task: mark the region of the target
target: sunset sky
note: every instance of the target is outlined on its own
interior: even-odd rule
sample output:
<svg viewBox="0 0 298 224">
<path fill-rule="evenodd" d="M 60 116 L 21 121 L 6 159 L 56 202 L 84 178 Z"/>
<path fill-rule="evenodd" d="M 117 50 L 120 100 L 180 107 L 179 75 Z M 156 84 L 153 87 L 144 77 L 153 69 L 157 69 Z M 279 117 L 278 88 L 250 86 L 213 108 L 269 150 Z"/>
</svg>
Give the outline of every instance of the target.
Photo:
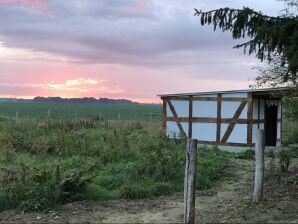
<svg viewBox="0 0 298 224">
<path fill-rule="evenodd" d="M 258 72 L 251 68 L 260 64 L 253 56 L 243 55 L 243 51 L 231 48 L 241 41 L 232 40 L 230 33 L 214 32 L 212 27 L 201 27 L 198 18 L 193 16 L 194 12 L 193 8 L 208 10 L 224 7 L 240 8 L 247 6 L 271 15 L 279 15 L 283 6 L 282 2 L 274 0 L 0 0 L 0 97 L 7 97 L 30 98 L 37 96 L 94 97 L 125 98 L 141 102 L 160 102 L 156 94 L 165 93 L 192 92 L 248 88 L 249 82 Z"/>
</svg>

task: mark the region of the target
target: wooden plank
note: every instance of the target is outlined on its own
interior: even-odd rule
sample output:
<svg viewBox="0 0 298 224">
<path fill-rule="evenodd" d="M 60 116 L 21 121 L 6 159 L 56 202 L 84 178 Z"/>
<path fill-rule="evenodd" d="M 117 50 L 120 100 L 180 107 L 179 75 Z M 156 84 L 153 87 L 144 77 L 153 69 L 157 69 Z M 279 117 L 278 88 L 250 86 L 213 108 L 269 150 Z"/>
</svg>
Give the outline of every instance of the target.
<svg viewBox="0 0 298 224">
<path fill-rule="evenodd" d="M 166 97 L 167 99 L 168 100 L 183 101 L 188 101 L 189 100 L 189 96 L 170 96 Z"/>
<path fill-rule="evenodd" d="M 228 127 L 221 141 L 222 143 L 226 143 L 229 137 L 233 130 L 236 123 L 235 122 L 231 122 Z M 239 106 L 233 116 L 233 119 L 238 119 L 245 106 L 247 102 L 241 102 Z"/>
<path fill-rule="evenodd" d="M 236 102 L 240 102 L 247 101 L 247 98 L 238 98 L 234 97 L 236 98 L 230 97 L 222 97 L 222 101 Z M 218 97 L 193 97 L 193 100 L 196 101 L 217 101 Z"/>
<path fill-rule="evenodd" d="M 247 118 L 248 119 L 247 126 L 247 143 L 250 145 L 252 145 L 252 140 L 253 124 L 253 97 L 252 93 L 248 93 L 248 101 Z"/>
<path fill-rule="evenodd" d="M 217 123 L 216 138 L 216 142 L 218 143 L 220 142 L 221 128 L 221 122 L 222 124 L 221 116 L 222 100 L 222 94 L 218 94 L 217 99 Z"/>
<path fill-rule="evenodd" d="M 185 175 L 184 182 L 184 223 L 187 224 L 191 224 L 195 223 L 195 192 L 196 174 L 196 170 L 197 158 L 196 154 L 197 148 L 197 140 L 192 139 L 188 139 L 187 141 L 186 158 Z"/>
<path fill-rule="evenodd" d="M 217 122 L 217 118 L 203 117 L 193 117 L 192 120 L 194 123 L 215 123 Z"/>
<path fill-rule="evenodd" d="M 230 143 L 232 142 L 226 143 L 228 142 L 224 143 L 221 143 L 223 142 L 218 143 L 215 141 L 210 141 L 198 140 L 198 144 L 214 145 L 230 146 L 234 146 L 238 147 L 236 146 L 243 147 L 248 147 L 250 146 L 246 143 Z"/>
<path fill-rule="evenodd" d="M 217 101 L 217 97 L 213 97 L 195 96 L 168 96 L 166 97 L 162 97 L 165 98 L 168 100 L 183 101 L 188 101 L 189 99 L 189 97 L 192 97 L 193 99 L 193 101 Z M 223 97 L 222 100 L 223 101 L 240 102 L 247 101 L 247 98 L 241 97 Z"/>
<path fill-rule="evenodd" d="M 192 125 L 193 109 L 193 98 L 191 95 L 189 98 L 189 115 L 188 130 L 188 138 L 192 138 Z"/>
<path fill-rule="evenodd" d="M 167 103 L 166 99 L 163 99 L 162 114 L 162 126 L 163 134 L 166 134 L 166 128 L 167 114 L 167 110 L 166 112 L 167 108 L 166 110 Z"/>
<path fill-rule="evenodd" d="M 166 119 L 167 121 L 182 122 L 189 122 L 189 117 L 167 117 Z"/>
<path fill-rule="evenodd" d="M 217 118 L 203 117 L 192 117 L 192 123 L 217 123 L 218 121 L 219 120 Z M 238 124 L 247 124 L 248 120 L 246 119 L 241 119 L 225 118 L 221 118 L 219 121 L 221 123 L 225 123 L 229 124 L 233 123 Z M 189 122 L 190 121 L 189 117 L 168 117 L 167 116 L 166 121 L 185 122 Z M 256 119 L 252 121 L 254 122 L 252 123 L 256 123 L 259 121 Z"/>
<path fill-rule="evenodd" d="M 172 113 L 174 118 L 178 118 L 178 116 L 173 105 L 170 100 L 167 100 L 167 102 Z M 185 131 L 184 131 L 182 126 L 180 122 L 178 121 L 176 121 L 176 123 L 179 129 L 180 133 L 182 136 L 182 137 L 186 138 L 186 134 Z"/>
</svg>

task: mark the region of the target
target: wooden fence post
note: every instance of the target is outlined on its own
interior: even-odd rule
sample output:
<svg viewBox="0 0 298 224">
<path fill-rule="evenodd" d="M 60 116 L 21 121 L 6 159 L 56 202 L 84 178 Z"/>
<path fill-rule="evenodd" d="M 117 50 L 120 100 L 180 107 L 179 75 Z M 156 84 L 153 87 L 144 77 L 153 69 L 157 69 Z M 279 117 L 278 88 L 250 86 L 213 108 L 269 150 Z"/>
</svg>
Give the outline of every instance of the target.
<svg viewBox="0 0 298 224">
<path fill-rule="evenodd" d="M 259 203 L 262 199 L 263 194 L 264 176 L 264 150 L 265 146 L 264 141 L 264 130 L 260 129 L 258 131 L 257 129 L 257 134 L 255 150 L 255 176 L 254 191 L 253 202 Z"/>
<path fill-rule="evenodd" d="M 195 189 L 196 167 L 196 160 L 197 140 L 191 139 L 187 139 L 186 160 L 185 174 L 184 187 L 184 223 L 186 224 L 190 224 L 195 222 Z"/>
</svg>

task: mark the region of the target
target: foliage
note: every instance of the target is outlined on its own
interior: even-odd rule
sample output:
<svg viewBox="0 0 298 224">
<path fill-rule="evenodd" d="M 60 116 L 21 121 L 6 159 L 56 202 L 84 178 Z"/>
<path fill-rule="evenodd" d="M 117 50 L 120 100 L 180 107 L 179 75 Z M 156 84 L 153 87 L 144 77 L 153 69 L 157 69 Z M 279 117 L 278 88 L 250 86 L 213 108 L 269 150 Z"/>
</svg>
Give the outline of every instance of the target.
<svg viewBox="0 0 298 224">
<path fill-rule="evenodd" d="M 53 207 L 62 203 L 85 199 L 94 200 L 103 200 L 123 198 L 145 198 L 176 192 L 183 191 L 185 158 L 185 143 L 178 139 L 170 140 L 160 134 L 160 122 L 110 121 L 96 121 L 88 119 L 84 123 L 77 120 L 65 120 L 45 119 L 41 120 L 31 119 L 20 119 L 17 123 L 13 120 L 7 119 L 0 122 L 0 154 L 6 155 L 0 163 L 0 209 L 18 208 L 24 210 L 41 210 Z M 201 148 L 199 152 L 198 170 L 199 174 L 197 178 L 198 189 L 205 189 L 210 187 L 218 180 L 230 174 L 231 163 L 230 156 L 216 149 Z"/>
<path fill-rule="evenodd" d="M 251 150 L 245 150 L 245 151 L 237 153 L 233 153 L 234 157 L 234 158 L 241 159 L 250 160 L 254 160 L 255 158 L 255 151 Z"/>
<path fill-rule="evenodd" d="M 215 30 L 218 28 L 224 31 L 230 31 L 234 39 L 246 38 L 247 36 L 250 40 L 234 47 L 237 48 L 244 48 L 245 53 L 248 47 L 248 54 L 256 53 L 256 56 L 262 61 L 267 59 L 270 63 L 273 57 L 277 55 L 280 61 L 280 66 L 286 68 L 286 73 L 282 73 L 284 82 L 291 82 L 295 84 L 297 80 L 298 62 L 298 16 L 287 16 L 273 17 L 264 15 L 249 8 L 243 8 L 243 10 L 226 8 L 220 8 L 220 9 L 204 12 L 195 9 L 195 15 L 200 17 L 201 25 L 212 24 Z"/>
<path fill-rule="evenodd" d="M 290 158 L 288 153 L 284 150 L 280 152 L 279 153 L 279 162 L 281 171 L 284 172 L 288 171 L 288 168 L 290 164 Z"/>
</svg>

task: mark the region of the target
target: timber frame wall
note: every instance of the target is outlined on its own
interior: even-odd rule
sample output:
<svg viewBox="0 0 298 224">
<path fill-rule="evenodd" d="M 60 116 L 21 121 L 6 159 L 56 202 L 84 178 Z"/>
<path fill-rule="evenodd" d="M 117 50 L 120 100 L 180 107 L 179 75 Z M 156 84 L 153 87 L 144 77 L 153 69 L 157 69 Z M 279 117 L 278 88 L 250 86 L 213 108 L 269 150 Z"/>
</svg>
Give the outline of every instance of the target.
<svg viewBox="0 0 298 224">
<path fill-rule="evenodd" d="M 176 123 L 179 130 L 181 136 L 185 138 L 193 138 L 193 124 L 198 123 L 211 123 L 216 124 L 216 140 L 212 141 L 207 141 L 198 139 L 198 144 L 222 145 L 229 146 L 233 146 L 252 147 L 256 144 L 253 143 L 253 125 L 257 124 L 259 128 L 260 123 L 264 123 L 266 119 L 260 119 L 259 113 L 260 107 L 258 107 L 258 118 L 256 119 L 253 118 L 253 103 L 254 97 L 257 97 L 256 100 L 260 101 L 260 96 L 255 95 L 251 92 L 247 92 L 247 97 L 223 97 L 221 93 L 216 94 L 216 96 L 198 96 L 192 95 L 160 96 L 163 101 L 162 118 L 162 127 L 165 134 L 167 131 L 167 122 L 171 121 Z M 217 101 L 217 117 L 193 117 L 193 105 L 195 101 Z M 233 131 L 236 124 L 246 124 L 247 129 L 246 136 L 246 143 L 228 142 L 229 137 Z M 231 118 L 222 118 L 222 108 L 223 102 L 240 102 L 238 107 Z M 173 101 L 184 101 L 188 102 L 188 116 L 179 117 L 172 102 Z M 240 118 L 240 116 L 246 106 L 247 106 L 247 114 L 246 119 Z M 185 132 L 182 126 L 182 122 L 188 122 L 188 133 Z M 228 125 L 223 135 L 222 134 L 222 124 Z M 171 117 L 167 116 L 167 105 L 172 115 Z M 278 120 L 281 122 L 281 119 Z"/>
</svg>

